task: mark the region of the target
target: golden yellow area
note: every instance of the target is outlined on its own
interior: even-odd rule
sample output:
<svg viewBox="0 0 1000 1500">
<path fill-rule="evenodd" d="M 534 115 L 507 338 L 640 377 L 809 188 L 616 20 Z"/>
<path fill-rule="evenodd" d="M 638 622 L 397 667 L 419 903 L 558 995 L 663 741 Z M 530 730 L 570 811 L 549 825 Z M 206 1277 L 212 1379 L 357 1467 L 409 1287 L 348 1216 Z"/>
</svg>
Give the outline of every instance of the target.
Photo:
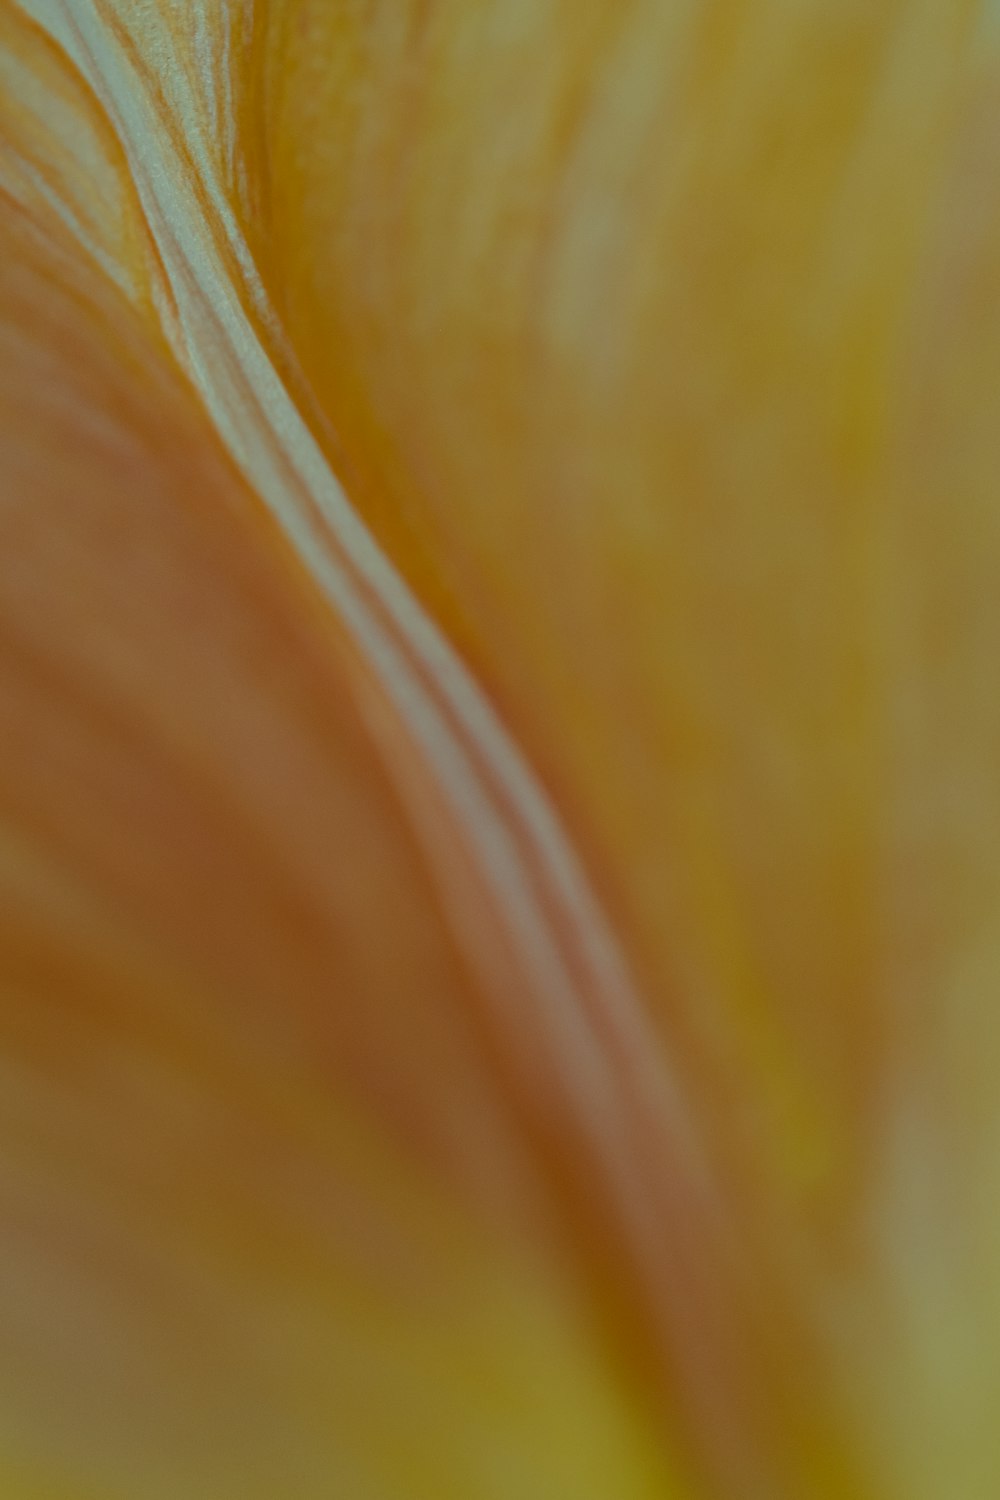
<svg viewBox="0 0 1000 1500">
<path fill-rule="evenodd" d="M 1000 19 L 968 0 L 82 0 L 0 0 L 0 1495 L 16 1500 L 780 1500 L 993 1500 L 1000 1491 L 996 1015 L 1000 957 Z M 421 717 L 447 669 L 351 622 L 388 608 L 371 573 L 351 595 L 350 524 L 317 500 L 330 471 L 531 764 L 623 941 L 642 1005 L 601 1009 L 587 983 L 586 935 L 569 929 L 570 979 L 551 960 L 553 887 L 527 862 L 509 788 L 497 828 L 447 781 L 476 736 Z"/>
<path fill-rule="evenodd" d="M 410 3 L 358 6 L 291 0 L 275 7 L 267 59 L 267 198 L 256 233 L 276 297 L 329 418 L 358 504 L 491 684 L 599 859 L 610 898 L 640 946 L 667 1025 L 679 1026 L 711 1068 L 767 1077 L 770 1105 L 749 1099 L 737 1126 L 808 1187 L 831 1170 L 829 1138 L 853 1116 L 883 1024 L 881 890 L 894 834 L 885 817 L 907 743 L 893 696 L 903 591 L 919 564 L 911 467 L 918 434 L 926 442 L 927 372 L 945 388 L 929 287 L 949 249 L 950 189 L 977 94 L 974 5 L 779 3 Z M 963 497 L 938 481 L 939 528 Z"/>
<path fill-rule="evenodd" d="M 632 937 L 665 1039 L 699 1081 L 698 1106 L 744 1198 L 749 1243 L 791 1274 L 781 1296 L 823 1327 L 880 1495 L 993 1494 L 1000 1462 L 995 1429 L 993 1218 L 978 1200 L 993 1193 L 966 1154 L 996 1114 L 990 1086 L 972 1083 L 967 1047 L 995 1056 L 997 965 L 983 967 L 957 1021 L 952 977 L 997 929 L 1000 891 L 1000 715 L 997 708 L 1000 287 L 998 27 L 989 5 L 721 0 L 700 4 L 430 0 L 356 6 L 289 0 L 274 6 L 263 69 L 270 130 L 256 236 L 266 274 L 328 417 L 355 502 L 495 692 L 590 853 L 619 922 Z M 921 1209 L 895 1227 L 897 1148 L 924 1185 Z M 897 1147 L 895 1111 L 917 1111 L 912 1146 Z M 899 1238 L 924 1270 L 904 1289 Z"/>
</svg>

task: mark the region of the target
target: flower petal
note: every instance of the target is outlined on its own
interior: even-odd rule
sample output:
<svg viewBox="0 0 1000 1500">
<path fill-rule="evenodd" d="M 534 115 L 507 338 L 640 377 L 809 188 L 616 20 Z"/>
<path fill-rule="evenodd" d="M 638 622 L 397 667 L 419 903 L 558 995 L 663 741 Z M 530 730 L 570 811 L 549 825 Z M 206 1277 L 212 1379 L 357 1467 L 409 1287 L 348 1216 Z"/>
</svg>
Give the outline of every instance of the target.
<svg viewBox="0 0 1000 1500">
<path fill-rule="evenodd" d="M 583 1292 L 595 1273 L 568 1233 L 561 1161 L 575 1135 L 558 1121 L 538 1152 L 528 1146 L 540 1127 L 511 1083 L 506 1040 L 484 1025 L 477 979 L 449 921 L 398 789 L 390 749 L 398 730 L 363 662 L 228 456 L 168 347 L 168 287 L 119 154 L 110 144 L 99 170 L 139 249 L 116 286 L 87 236 L 59 190 L 32 196 L 39 174 L 5 178 L 0 238 L 0 893 L 0 1482 L 11 1496 L 350 1495 L 481 1496 L 674 1492 L 641 1407 L 628 1403 L 629 1362 Z M 112 142 L 92 97 L 35 31 L 11 29 L 2 39 L 38 65 L 94 148 Z M 27 151 L 39 146 L 29 80 L 18 74 L 29 107 L 4 127 Z M 96 214 L 95 237 L 114 225 Z"/>
<path fill-rule="evenodd" d="M 962 1063 L 940 1077 L 955 1038 L 954 1004 L 992 1057 L 992 943 L 997 879 L 992 667 L 998 642 L 992 512 L 998 461 L 994 399 L 996 29 L 977 5 L 722 0 L 705 5 L 439 0 L 347 6 L 288 0 L 270 7 L 256 254 L 333 430 L 328 448 L 378 537 L 490 687 L 600 871 L 603 890 L 636 951 L 660 1030 L 723 1170 L 750 1264 L 768 1266 L 777 1284 L 767 1311 L 788 1360 L 755 1353 L 737 1371 L 779 1415 L 752 1419 L 792 1494 L 863 1493 L 858 1477 L 826 1474 L 830 1448 L 858 1459 L 879 1495 L 940 1495 L 961 1471 L 963 1493 L 992 1494 L 1000 1468 L 990 1430 L 994 1362 L 972 1312 L 952 1257 L 954 1178 L 966 1177 L 961 1236 L 969 1260 L 992 1260 L 993 1233 L 973 1204 L 996 1113 Z M 799 1398 L 828 1418 L 797 1453 L 790 1407 Z M 962 1396 L 940 1393 L 959 1369 Z"/>
</svg>

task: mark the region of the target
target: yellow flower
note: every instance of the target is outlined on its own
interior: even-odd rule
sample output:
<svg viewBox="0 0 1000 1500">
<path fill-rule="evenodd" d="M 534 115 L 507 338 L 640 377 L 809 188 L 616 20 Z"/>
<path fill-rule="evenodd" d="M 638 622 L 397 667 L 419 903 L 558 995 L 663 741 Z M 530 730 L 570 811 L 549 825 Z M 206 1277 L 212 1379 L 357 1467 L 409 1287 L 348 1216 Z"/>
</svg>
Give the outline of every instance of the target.
<svg viewBox="0 0 1000 1500">
<path fill-rule="evenodd" d="M 16 1500 L 990 1500 L 1000 1494 L 1000 1074 L 1000 694 L 1000 24 L 984 0 L 0 0 L 0 1495 Z"/>
</svg>

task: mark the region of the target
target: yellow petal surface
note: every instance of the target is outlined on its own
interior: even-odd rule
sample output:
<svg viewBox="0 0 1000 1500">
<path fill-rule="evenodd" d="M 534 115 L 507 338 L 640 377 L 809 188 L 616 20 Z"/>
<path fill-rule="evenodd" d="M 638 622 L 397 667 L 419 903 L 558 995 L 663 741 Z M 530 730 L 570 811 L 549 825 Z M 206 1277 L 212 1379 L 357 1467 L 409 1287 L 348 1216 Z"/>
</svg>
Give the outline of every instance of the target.
<svg viewBox="0 0 1000 1500">
<path fill-rule="evenodd" d="M 767 1383 L 758 1351 L 740 1377 L 768 1389 L 792 1493 L 816 1494 L 830 1462 L 826 1437 L 796 1457 L 790 1390 L 828 1412 L 836 1451 L 853 1451 L 880 1496 L 994 1495 L 1000 1480 L 996 1435 L 994 1091 L 998 816 L 994 665 L 998 646 L 996 497 L 998 39 L 993 7 L 969 4 L 639 0 L 341 5 L 286 0 L 271 7 L 261 70 L 260 202 L 254 228 L 260 263 L 331 425 L 328 447 L 378 536 L 487 682 L 582 840 L 621 929 L 630 935 L 663 1043 L 695 1084 L 693 1109 L 723 1163 L 747 1252 L 773 1266 L 780 1287 L 767 1304 L 779 1341 L 802 1319 L 821 1346 Z M 863 1480 L 833 1470 L 835 1493 L 862 1494 Z"/>
<path fill-rule="evenodd" d="M 992 7 L 963 0 L 705 0 L 205 0 L 0 0 L 0 671 L 0 1340 L 0 1480 L 13 1495 L 696 1497 L 702 1500 L 993 1500 L 1000 1487 L 995 1087 L 1000 808 L 992 667 L 997 655 L 1000 39 Z"/>
</svg>

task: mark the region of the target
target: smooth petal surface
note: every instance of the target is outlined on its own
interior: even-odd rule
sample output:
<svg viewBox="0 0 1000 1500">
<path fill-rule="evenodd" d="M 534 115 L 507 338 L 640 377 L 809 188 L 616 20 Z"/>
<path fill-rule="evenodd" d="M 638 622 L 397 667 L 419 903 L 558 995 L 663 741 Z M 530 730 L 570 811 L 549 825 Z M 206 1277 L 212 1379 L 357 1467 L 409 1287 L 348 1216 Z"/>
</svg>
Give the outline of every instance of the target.
<svg viewBox="0 0 1000 1500">
<path fill-rule="evenodd" d="M 1000 1485 L 995 1070 L 1000 809 L 993 663 L 997 653 L 998 39 L 992 6 L 965 3 L 613 0 L 0 0 L 0 493 L 7 545 L 0 566 L 0 1233 L 0 1482 L 20 1494 L 470 1496 L 993 1500 Z"/>
<path fill-rule="evenodd" d="M 993 1495 L 998 1481 L 992 1212 L 996 1103 L 973 1057 L 994 1058 L 998 860 L 994 662 L 999 636 L 995 523 L 998 239 L 994 189 L 998 64 L 994 8 L 970 4 L 714 3 L 420 3 L 353 5 L 287 0 L 268 8 L 258 258 L 330 422 L 352 494 L 387 547 L 490 685 L 593 856 L 607 897 L 636 950 L 664 1043 L 694 1081 L 698 1121 L 723 1162 L 747 1250 L 774 1268 L 773 1327 L 809 1326 L 822 1353 L 795 1351 L 768 1389 L 791 1493 L 863 1493 L 863 1480 L 838 1474 L 828 1447 L 856 1454 L 880 1496 Z M 803 1389 L 832 1424 L 796 1456 L 790 1412 Z M 761 1387 L 759 1351 L 741 1374 Z"/>
<path fill-rule="evenodd" d="M 803 1180 L 828 1177 L 829 1153 L 864 1085 L 865 1032 L 879 1030 L 879 809 L 892 766 L 884 699 L 898 511 L 894 467 L 909 424 L 907 362 L 923 311 L 917 300 L 934 225 L 941 222 L 972 57 L 974 6 L 707 5 L 415 4 L 330 7 L 288 0 L 274 26 L 264 262 L 375 526 L 481 664 L 566 799 L 610 854 L 619 901 L 647 948 L 668 1017 L 768 1072 L 774 1115 L 755 1121 L 760 1150 Z"/>
<path fill-rule="evenodd" d="M 629 1400 L 628 1341 L 594 1302 L 601 1246 L 582 1247 L 568 1171 L 577 1132 L 554 1078 L 543 1124 L 522 1083 L 524 1042 L 486 1015 L 479 978 L 444 908 L 392 764 L 400 727 L 365 663 L 226 452 L 168 344 L 180 323 L 159 248 L 92 91 L 40 31 L 5 10 L 3 40 L 19 91 L 8 95 L 0 228 L 0 490 L 5 542 L 0 575 L 0 1483 L 10 1496 L 388 1496 L 602 1495 L 623 1481 L 633 1495 L 675 1493 L 644 1407 Z M 119 230 L 101 214 L 89 233 L 60 192 L 38 192 L 42 167 L 60 165 L 75 185 L 71 151 L 79 135 L 93 151 L 130 250 L 115 278 L 104 267 Z M 496 962 L 517 1017 L 517 976 Z M 437 831 L 443 859 L 454 837 L 442 812 Z"/>
</svg>

